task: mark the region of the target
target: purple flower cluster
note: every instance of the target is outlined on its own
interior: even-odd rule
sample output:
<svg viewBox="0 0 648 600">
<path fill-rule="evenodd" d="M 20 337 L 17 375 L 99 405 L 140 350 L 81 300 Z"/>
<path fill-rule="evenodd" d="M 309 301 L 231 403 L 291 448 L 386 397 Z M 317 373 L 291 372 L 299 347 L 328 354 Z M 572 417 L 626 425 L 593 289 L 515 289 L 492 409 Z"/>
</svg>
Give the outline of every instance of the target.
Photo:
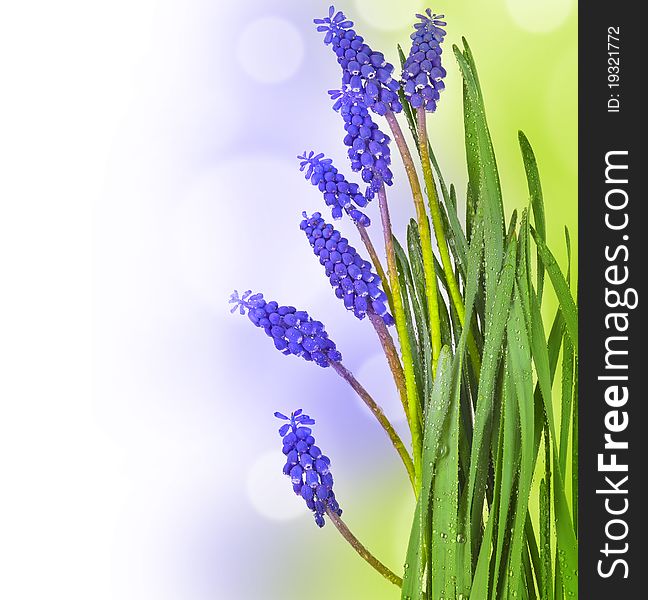
<svg viewBox="0 0 648 600">
<path fill-rule="evenodd" d="M 393 317 L 388 313 L 385 305 L 386 296 L 381 287 L 380 277 L 372 271 L 371 263 L 363 259 L 342 235 L 330 224 L 326 223 L 318 211 L 309 218 L 304 211 L 304 218 L 300 226 L 305 233 L 314 252 L 324 267 L 337 297 L 343 300 L 345 307 L 353 312 L 357 318 L 363 319 L 368 311 L 372 311 L 383 318 L 388 326 L 394 323 Z"/>
<path fill-rule="evenodd" d="M 286 355 L 292 354 L 313 362 L 322 367 L 328 367 L 331 362 L 340 362 L 342 357 L 334 342 L 330 340 L 323 324 L 319 321 L 313 320 L 306 311 L 299 311 L 290 306 L 280 306 L 274 301 L 266 302 L 261 293 L 251 295 L 251 291 L 247 290 L 241 297 L 236 291 L 230 296 L 230 303 L 234 304 L 231 313 L 238 309 L 241 315 L 247 314 L 251 322 L 258 327 L 263 328 L 268 336 L 272 338 L 276 348 Z"/>
<path fill-rule="evenodd" d="M 286 462 L 283 469 L 284 474 L 290 477 L 294 492 L 304 499 L 308 507 L 314 514 L 316 524 L 321 527 L 325 525 L 324 515 L 327 509 L 339 515 L 343 514 L 333 492 L 333 477 L 330 471 L 330 459 L 322 454 L 321 450 L 317 447 L 310 426 L 316 422 L 300 409 L 293 412 L 289 417 L 279 412 L 274 413 L 276 417 L 287 422 L 280 427 L 279 434 L 283 440 L 283 452 L 286 457 Z"/>
<path fill-rule="evenodd" d="M 305 177 L 322 192 L 326 205 L 331 207 L 333 219 L 341 218 L 344 210 L 352 218 L 355 223 L 367 227 L 371 222 L 368 216 L 361 212 L 356 205 L 363 207 L 367 204 L 368 200 L 359 190 L 358 184 L 348 182 L 332 163 L 331 159 L 324 158 L 322 153 L 315 155 L 313 151 L 297 157 L 301 160 L 300 171 L 306 170 Z"/>
<path fill-rule="evenodd" d="M 362 94 L 364 105 L 380 115 L 384 115 L 390 110 L 397 113 L 403 109 L 398 97 L 399 82 L 393 78 L 394 67 L 385 60 L 384 54 L 372 50 L 356 32 L 353 28 L 353 22 L 347 19 L 341 11 L 336 12 L 334 6 L 331 6 L 327 17 L 314 20 L 318 31 L 325 32 L 324 43 L 331 46 L 342 69 L 342 85 L 353 92 Z"/>
<path fill-rule="evenodd" d="M 442 43 L 446 33 L 442 27 L 446 25 L 442 15 L 433 14 L 428 8 L 425 15 L 416 14 L 420 21 L 414 25 L 415 31 L 411 36 L 412 44 L 408 58 L 405 62 L 402 76 L 404 92 L 413 108 L 424 107 L 427 112 L 434 112 L 441 91 L 445 86 L 442 80 L 446 75 L 446 70 L 441 66 Z"/>
<path fill-rule="evenodd" d="M 348 153 L 353 172 L 361 172 L 363 181 L 368 184 L 365 194 L 366 200 L 371 200 L 383 184 L 392 185 L 393 181 L 393 175 L 390 168 L 391 161 L 389 144 L 390 140 L 389 136 L 382 132 L 371 116 L 360 95 L 349 90 L 337 90 L 328 92 L 335 101 L 333 108 L 340 113 L 345 123 L 346 135 L 344 139 L 344 144 L 349 147 Z"/>
</svg>

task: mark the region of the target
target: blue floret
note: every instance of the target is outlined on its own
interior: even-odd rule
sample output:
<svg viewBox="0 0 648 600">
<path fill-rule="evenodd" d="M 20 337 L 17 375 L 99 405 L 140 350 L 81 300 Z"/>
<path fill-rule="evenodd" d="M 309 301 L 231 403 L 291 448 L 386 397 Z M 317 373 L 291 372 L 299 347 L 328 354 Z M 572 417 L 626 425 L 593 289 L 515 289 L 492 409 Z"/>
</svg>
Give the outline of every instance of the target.
<svg viewBox="0 0 648 600">
<path fill-rule="evenodd" d="M 391 161 L 389 144 L 391 140 L 379 127 L 374 121 L 363 100 L 361 95 L 347 90 L 335 90 L 328 92 L 335 101 L 333 108 L 340 113 L 344 120 L 346 135 L 344 139 L 345 145 L 349 147 L 348 153 L 353 171 L 360 172 L 364 182 L 368 184 L 364 196 L 370 201 L 383 184 L 392 185 L 393 181 L 393 175 L 390 168 Z"/>
<path fill-rule="evenodd" d="M 300 409 L 293 412 L 289 417 L 279 412 L 273 414 L 278 418 L 287 422 L 280 427 L 279 432 L 283 442 L 283 452 L 286 457 L 286 462 L 283 468 L 283 473 L 290 478 L 295 494 L 303 498 L 308 508 L 313 512 L 316 524 L 320 527 L 325 525 L 324 515 L 328 509 L 339 516 L 343 513 L 333 493 L 333 477 L 330 471 L 330 459 L 321 452 L 320 448 L 316 446 L 310 425 L 314 424 L 315 420 L 305 414 Z"/>
<path fill-rule="evenodd" d="M 447 74 L 441 63 L 442 43 L 446 34 L 443 28 L 447 23 L 442 20 L 445 16 L 433 14 L 428 8 L 425 15 L 417 14 L 420 22 L 415 24 L 415 32 L 411 34 L 412 44 L 408 57 L 405 62 L 402 76 L 404 92 L 413 108 L 424 107 L 426 111 L 431 112 L 435 111 L 441 92 L 445 87 L 443 79 Z"/>
<path fill-rule="evenodd" d="M 333 219 L 340 219 L 345 211 L 351 217 L 354 222 L 365 227 L 369 226 L 371 222 L 368 216 L 359 210 L 357 206 L 365 207 L 369 199 L 360 192 L 358 184 L 348 182 L 332 163 L 331 159 L 325 158 L 323 153 L 316 154 L 312 151 L 297 157 L 301 160 L 300 170 L 305 172 L 305 177 L 322 192 L 326 205 L 331 207 Z"/>
<path fill-rule="evenodd" d="M 256 326 L 264 329 L 267 335 L 273 339 L 275 347 L 285 355 L 292 354 L 313 362 L 322 367 L 328 367 L 331 362 L 340 362 L 342 357 L 335 344 L 328 336 L 322 323 L 311 318 L 306 311 L 299 311 L 290 306 L 280 306 L 274 301 L 266 302 L 261 293 L 252 295 L 249 289 L 241 297 L 236 291 L 231 295 L 230 303 L 234 304 L 231 313 L 239 310 L 241 315 L 246 314 L 252 323 Z"/>
<path fill-rule="evenodd" d="M 337 297 L 342 300 L 347 310 L 352 311 L 357 318 L 362 319 L 371 311 L 382 317 L 387 326 L 394 323 L 393 317 L 387 312 L 386 304 L 387 298 L 381 287 L 380 277 L 373 272 L 370 262 L 364 260 L 356 250 L 331 224 L 326 223 L 318 211 L 308 218 L 305 212 L 300 227 L 305 233 L 314 252 L 323 266 Z"/>
<path fill-rule="evenodd" d="M 342 86 L 362 95 L 366 106 L 378 114 L 384 115 L 389 111 L 397 113 L 403 109 L 398 96 L 399 82 L 393 78 L 394 66 L 386 61 L 383 53 L 374 51 L 353 28 L 354 23 L 346 18 L 344 14 L 331 6 L 327 17 L 314 19 L 318 32 L 325 32 L 324 43 L 331 46 L 342 69 Z"/>
</svg>

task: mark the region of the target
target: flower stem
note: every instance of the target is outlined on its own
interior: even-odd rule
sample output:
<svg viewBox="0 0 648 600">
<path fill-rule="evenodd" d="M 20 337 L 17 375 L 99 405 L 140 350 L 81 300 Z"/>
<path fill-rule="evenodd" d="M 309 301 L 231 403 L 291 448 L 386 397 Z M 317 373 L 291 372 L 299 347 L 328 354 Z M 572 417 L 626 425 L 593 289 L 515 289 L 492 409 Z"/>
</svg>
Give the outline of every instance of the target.
<svg viewBox="0 0 648 600">
<path fill-rule="evenodd" d="M 392 235 L 391 223 L 384 185 L 378 191 L 379 204 L 383 228 L 387 258 L 387 264 L 394 304 L 394 317 L 400 342 L 409 410 L 408 417 L 412 438 L 414 465 L 416 476 L 416 483 L 415 487 L 418 497 L 418 492 L 421 474 L 422 446 L 422 437 L 421 428 L 422 420 L 421 407 L 418 396 L 414 368 L 413 356 L 406 321 L 405 313 L 401 294 Z"/>
<path fill-rule="evenodd" d="M 390 308 L 393 312 L 393 303 L 391 291 L 388 280 L 379 257 L 366 229 L 363 225 L 356 223 L 360 236 L 369 254 L 372 262 L 381 281 L 383 289 L 387 297 Z"/>
<path fill-rule="evenodd" d="M 465 309 L 463 301 L 451 262 L 448 243 L 445 236 L 440 204 L 431 164 L 427 131 L 426 110 L 420 106 L 417 110 L 417 117 L 419 149 L 428 199 L 428 203 L 438 247 L 449 294 L 462 329 L 465 325 Z M 476 373 L 479 375 L 480 357 L 471 331 L 468 340 L 468 349 Z"/>
<path fill-rule="evenodd" d="M 417 111 L 417 116 L 419 139 L 419 147 L 430 212 L 438 247 L 450 297 L 453 303 L 462 328 L 465 320 L 465 311 L 463 302 L 451 263 L 448 246 L 444 230 L 439 200 L 430 160 L 426 122 L 426 113 L 424 108 L 420 107 Z"/>
<path fill-rule="evenodd" d="M 384 351 L 397 388 L 399 393 L 406 417 L 410 415 L 408 404 L 407 392 L 404 372 L 392 337 L 382 317 L 376 314 L 373 310 L 369 310 L 367 314 L 378 336 Z"/>
<path fill-rule="evenodd" d="M 439 314 L 437 282 L 434 267 L 434 259 L 432 249 L 431 233 L 423 198 L 422 192 L 414 162 L 400 126 L 393 112 L 387 111 L 386 117 L 403 161 L 412 192 L 417 218 L 422 250 L 426 295 L 431 334 L 433 368 L 432 372 L 436 373 L 436 366 L 442 345 L 441 336 L 441 327 Z"/>
<path fill-rule="evenodd" d="M 384 577 L 392 583 L 400 587 L 402 586 L 402 579 L 394 573 L 374 556 L 369 551 L 352 533 L 339 515 L 327 508 L 326 512 L 329 518 L 344 538 L 362 558 Z"/>
<path fill-rule="evenodd" d="M 372 412 L 389 437 L 392 443 L 402 460 L 404 464 L 416 495 L 418 496 L 415 474 L 414 465 L 410 456 L 403 442 L 385 415 L 383 411 L 366 390 L 357 380 L 351 372 L 339 362 L 330 360 L 330 364 L 333 368 L 352 388 L 369 408 Z"/>
</svg>

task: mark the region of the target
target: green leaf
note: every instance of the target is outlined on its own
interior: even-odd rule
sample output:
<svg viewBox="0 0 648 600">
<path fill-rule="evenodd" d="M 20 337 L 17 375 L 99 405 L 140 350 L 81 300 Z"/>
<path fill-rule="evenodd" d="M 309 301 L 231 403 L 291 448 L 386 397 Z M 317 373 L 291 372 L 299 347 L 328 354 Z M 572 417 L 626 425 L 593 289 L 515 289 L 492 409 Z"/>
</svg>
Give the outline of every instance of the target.
<svg viewBox="0 0 648 600">
<path fill-rule="evenodd" d="M 549 249 L 536 231 L 532 228 L 532 233 L 538 249 L 541 260 L 551 280 L 559 302 L 567 330 L 574 348 L 575 355 L 578 355 L 578 311 L 568 285 L 553 255 Z"/>
<path fill-rule="evenodd" d="M 575 360 L 574 377 L 573 405 L 572 416 L 572 454 L 571 458 L 572 466 L 572 505 L 573 523 L 575 535 L 578 535 L 578 521 L 579 523 L 578 512 L 579 508 L 578 495 L 579 486 L 578 481 L 578 441 L 579 437 L 578 428 L 579 419 L 578 414 L 579 399 L 578 388 L 578 360 Z"/>
<path fill-rule="evenodd" d="M 562 367 L 561 372 L 561 420 L 560 431 L 559 460 L 560 468 L 564 479 L 566 476 L 567 468 L 567 453 L 572 419 L 571 421 L 572 404 L 574 389 L 574 354 L 573 347 L 569 338 L 565 338 L 563 345 Z M 576 441 L 572 435 L 572 440 Z"/>
<path fill-rule="evenodd" d="M 547 478 L 543 478 L 540 483 L 539 498 L 540 538 L 540 586 L 542 597 L 548 600 L 552 600 L 553 596 L 552 558 L 551 553 L 551 494 Z M 544 443 L 549 444 L 548 436 Z"/>
<path fill-rule="evenodd" d="M 401 591 L 401 600 L 420 600 L 427 599 L 424 590 L 425 568 L 425 561 L 421 530 L 421 507 L 422 501 L 420 496 L 416 508 L 411 529 L 404 568 L 403 581 Z"/>
<path fill-rule="evenodd" d="M 402 597 L 414 600 L 423 598 L 425 585 L 424 579 L 426 556 L 430 555 L 429 525 L 430 501 L 434 469 L 438 456 L 438 449 L 452 397 L 452 356 L 448 347 L 443 347 L 440 354 L 434 386 L 425 419 L 423 442 L 422 479 L 420 496 L 410 537 L 402 590 Z"/>
<path fill-rule="evenodd" d="M 517 492 L 516 479 L 521 459 L 519 434 L 520 422 L 519 411 L 509 365 L 510 359 L 506 355 L 504 364 L 503 405 L 501 414 L 502 424 L 502 455 L 498 466 L 501 473 L 501 480 L 496 482 L 496 491 L 499 495 L 497 499 L 499 506 L 496 553 L 493 572 L 492 599 L 496 599 L 498 580 L 502 567 L 505 575 L 507 549 L 510 545 L 510 533 L 509 515 L 512 499 Z M 495 511 L 495 500 L 492 507 Z"/>
<path fill-rule="evenodd" d="M 476 202 L 483 205 L 485 253 L 486 309 L 487 314 L 491 312 L 494 303 L 495 291 L 504 256 L 504 216 L 500 181 L 496 161 L 485 113 L 484 104 L 473 58 L 465 39 L 463 54 L 456 46 L 453 48 L 464 78 L 464 121 L 466 140 L 466 155 L 468 167 L 469 183 L 472 193 L 476 195 Z"/>
<path fill-rule="evenodd" d="M 577 597 L 578 589 L 577 580 L 578 558 L 576 537 L 566 497 L 564 481 L 559 462 L 559 451 L 557 445 L 557 436 L 554 418 L 551 382 L 551 372 L 546 339 L 544 333 L 540 311 L 535 294 L 531 294 L 532 323 L 531 338 L 534 362 L 545 409 L 552 447 L 553 465 L 553 494 L 558 554 L 560 558 L 560 570 L 563 587 L 568 596 Z"/>
<path fill-rule="evenodd" d="M 407 256 L 397 239 L 393 236 L 393 242 L 395 250 L 398 274 L 407 330 L 413 357 L 413 366 L 418 395 L 422 403 L 425 403 L 426 395 L 426 371 L 428 363 L 423 363 L 424 353 L 417 337 L 412 314 L 412 308 L 418 317 L 417 322 L 421 319 L 421 310 L 416 298 L 416 289 L 413 282 L 409 263 Z M 420 328 L 426 328 L 425 322 L 421 321 Z"/>
<path fill-rule="evenodd" d="M 468 243 L 456 211 L 456 194 L 454 186 L 451 184 L 448 202 L 446 202 L 447 210 L 443 212 L 444 219 L 448 219 L 445 228 L 448 233 L 448 238 L 455 262 L 465 281 Z"/>
<path fill-rule="evenodd" d="M 528 509 L 525 528 L 527 543 L 532 566 L 538 587 L 540 598 L 544 598 L 540 585 L 538 577 L 541 572 L 540 559 L 540 555 L 531 519 L 530 511 Z"/>
<path fill-rule="evenodd" d="M 502 345 L 505 333 L 516 270 L 516 241 L 513 237 L 509 244 L 505 263 L 500 275 L 493 304 L 494 308 L 487 318 L 483 355 L 475 413 L 475 419 L 470 462 L 469 483 L 469 492 L 473 551 L 477 551 L 481 518 L 490 454 L 487 442 L 489 435 L 497 375 L 499 368 Z"/>
<path fill-rule="evenodd" d="M 422 379 L 421 383 L 425 407 L 429 401 L 431 394 L 433 380 L 431 338 L 429 326 L 422 253 L 419 233 L 416 221 L 412 219 L 408 227 L 407 235 L 409 262 L 411 269 L 408 273 L 407 284 L 410 288 L 410 295 L 412 299 L 414 315 L 418 337 L 418 351 L 420 359 L 420 374 Z"/>
<path fill-rule="evenodd" d="M 430 410 L 435 410 L 435 400 L 444 410 L 449 399 L 450 404 L 442 436 L 437 447 L 435 472 L 432 484 L 432 526 L 430 562 L 429 566 L 431 597 L 455 598 L 457 591 L 455 573 L 457 569 L 458 544 L 465 542 L 465 537 L 458 527 L 458 514 L 459 424 L 460 389 L 461 371 L 457 365 L 459 358 L 451 365 L 449 349 L 444 357 L 444 368 L 446 372 L 439 370 L 435 384 L 435 392 L 430 406 Z M 429 463 L 423 462 L 426 468 Z"/>
<path fill-rule="evenodd" d="M 522 581 L 521 572 L 524 543 L 526 513 L 535 465 L 535 454 L 533 444 L 534 432 L 533 383 L 531 361 L 531 348 L 521 301 L 519 287 L 515 286 L 513 294 L 513 303 L 508 324 L 507 349 L 510 360 L 510 368 L 518 402 L 520 424 L 521 454 L 518 489 L 511 536 L 512 540 L 509 563 L 509 593 L 519 592 Z"/>
<path fill-rule="evenodd" d="M 527 138 L 523 132 L 519 130 L 518 137 L 526 174 L 530 200 L 533 212 L 535 228 L 542 241 L 546 243 L 546 228 L 543 196 L 537 163 L 533 150 Z M 544 279 L 544 269 L 539 255 L 538 254 L 537 273 L 537 293 L 540 304 L 542 299 Z"/>
<path fill-rule="evenodd" d="M 465 292 L 465 310 L 466 322 L 472 319 L 479 288 L 481 277 L 484 245 L 483 240 L 483 226 L 481 218 L 477 218 L 469 248 L 467 260 L 467 278 Z M 459 504 L 459 521 L 465 540 L 463 544 L 463 551 L 458 558 L 457 574 L 458 584 L 458 589 L 463 589 L 469 587 L 472 579 L 472 537 L 470 515 L 470 496 L 465 485 Z M 462 332 L 455 356 L 455 361 L 462 361 L 465 355 L 469 329 L 465 327 Z M 467 596 L 467 591 L 461 593 Z M 457 368 L 461 367 L 461 362 Z"/>
</svg>

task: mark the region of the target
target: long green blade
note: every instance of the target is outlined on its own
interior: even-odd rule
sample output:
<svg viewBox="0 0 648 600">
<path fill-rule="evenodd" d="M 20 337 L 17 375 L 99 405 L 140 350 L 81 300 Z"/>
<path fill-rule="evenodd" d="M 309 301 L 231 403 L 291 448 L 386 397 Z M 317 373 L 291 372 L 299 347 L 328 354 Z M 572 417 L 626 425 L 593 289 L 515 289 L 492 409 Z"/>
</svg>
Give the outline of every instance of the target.
<svg viewBox="0 0 648 600">
<path fill-rule="evenodd" d="M 514 597 L 520 591 L 522 584 L 521 571 L 524 549 L 524 534 L 527 507 L 535 465 L 535 455 L 533 446 L 534 428 L 533 385 L 531 361 L 531 346 L 524 316 L 519 290 L 516 285 L 513 295 L 514 299 L 508 326 L 507 347 L 512 377 L 517 395 L 520 421 L 521 454 L 518 490 L 511 537 L 512 541 L 510 553 L 508 588 Z"/>
<path fill-rule="evenodd" d="M 462 543 L 463 538 L 458 527 L 458 501 L 459 437 L 460 369 L 450 367 L 451 360 L 449 350 L 444 360 L 443 371 L 439 371 L 436 379 L 432 402 L 430 409 L 434 411 L 436 401 L 444 408 L 447 401 L 443 396 L 447 396 L 450 403 L 443 433 L 437 448 L 436 465 L 432 487 L 432 527 L 430 545 L 431 549 L 429 569 L 430 575 L 428 589 L 432 591 L 431 597 L 455 598 L 457 593 L 455 573 L 457 569 L 458 544 Z M 458 356 L 454 363 L 459 362 Z"/>
<path fill-rule="evenodd" d="M 531 293 L 532 325 L 531 337 L 532 347 L 532 352 L 545 409 L 552 447 L 553 465 L 553 494 L 558 553 L 560 560 L 560 574 L 563 586 L 567 596 L 577 598 L 578 591 L 577 578 L 578 560 L 577 543 L 565 491 L 564 481 L 559 462 L 559 453 L 553 408 L 551 384 L 551 372 L 546 340 L 542 323 L 542 319 L 535 295 Z"/>
<path fill-rule="evenodd" d="M 476 406 L 474 430 L 471 453 L 468 489 L 471 509 L 470 511 L 473 551 L 478 550 L 482 511 L 490 457 L 488 442 L 497 376 L 500 363 L 502 344 L 504 338 L 509 311 L 510 301 L 516 269 L 516 240 L 512 237 L 507 250 L 507 257 L 496 288 L 494 308 L 487 318 L 483 355 Z"/>
<path fill-rule="evenodd" d="M 440 353 L 435 381 L 429 405 L 426 412 L 423 442 L 422 479 L 420 496 L 411 532 L 403 580 L 402 599 L 420 599 L 424 597 L 425 583 L 425 565 L 427 556 L 431 556 L 430 547 L 430 529 L 429 524 L 430 502 L 434 470 L 438 457 L 438 450 L 451 401 L 452 356 L 448 348 L 444 347 Z M 429 568 L 434 568 L 432 563 Z"/>
<path fill-rule="evenodd" d="M 542 241 L 546 243 L 546 227 L 543 195 L 537 163 L 535 155 L 526 135 L 522 131 L 518 131 L 518 137 L 526 174 L 529 194 L 531 205 L 533 212 L 535 228 Z M 542 299 L 544 279 L 544 268 L 538 254 L 537 273 L 537 292 L 540 304 Z"/>
<path fill-rule="evenodd" d="M 464 117 L 469 184 L 477 205 L 482 205 L 484 225 L 486 298 L 486 313 L 490 313 L 494 304 L 495 291 L 504 256 L 504 220 L 501 188 L 497 166 L 485 112 L 483 99 L 476 72 L 476 67 L 469 48 L 464 39 L 464 53 L 455 46 L 454 51 L 464 78 Z"/>
<path fill-rule="evenodd" d="M 548 273 L 557 296 L 568 333 L 571 339 L 575 354 L 578 355 L 578 311 L 566 280 L 561 271 L 554 256 L 536 231 L 532 230 L 533 236 L 540 255 L 541 261 Z"/>
</svg>

